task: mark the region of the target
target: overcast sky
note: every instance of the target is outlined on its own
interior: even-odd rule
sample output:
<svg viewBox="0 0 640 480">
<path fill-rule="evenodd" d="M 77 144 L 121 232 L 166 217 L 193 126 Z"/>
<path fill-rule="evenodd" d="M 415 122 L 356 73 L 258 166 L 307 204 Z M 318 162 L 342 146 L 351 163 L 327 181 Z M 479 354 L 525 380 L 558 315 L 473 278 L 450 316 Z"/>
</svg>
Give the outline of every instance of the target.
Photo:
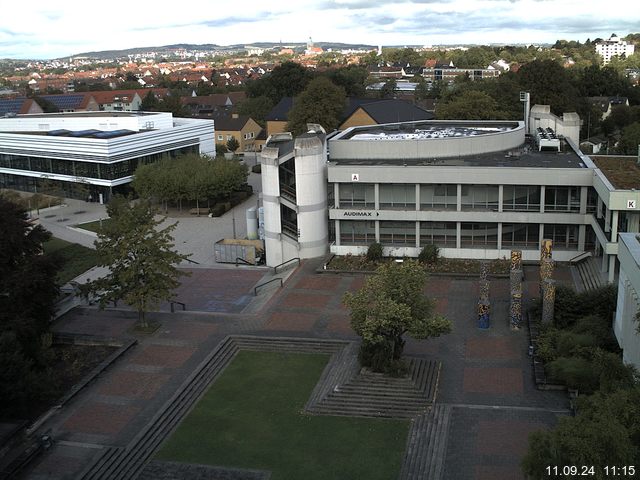
<svg viewBox="0 0 640 480">
<path fill-rule="evenodd" d="M 274 42 L 306 42 L 310 36 L 317 42 L 324 41 L 378 45 L 423 45 L 473 43 L 553 43 L 556 39 L 579 40 L 640 31 L 640 9 L 636 0 L 619 0 L 612 2 L 588 0 L 395 0 L 246 0 L 238 2 L 215 0 L 191 0 L 187 2 L 162 2 L 112 0 L 104 2 L 27 0 L 23 2 L 4 2 L 0 7 L 0 58 L 54 58 L 70 56 L 81 52 L 165 45 L 176 43 L 248 44 L 259 41 Z"/>
</svg>

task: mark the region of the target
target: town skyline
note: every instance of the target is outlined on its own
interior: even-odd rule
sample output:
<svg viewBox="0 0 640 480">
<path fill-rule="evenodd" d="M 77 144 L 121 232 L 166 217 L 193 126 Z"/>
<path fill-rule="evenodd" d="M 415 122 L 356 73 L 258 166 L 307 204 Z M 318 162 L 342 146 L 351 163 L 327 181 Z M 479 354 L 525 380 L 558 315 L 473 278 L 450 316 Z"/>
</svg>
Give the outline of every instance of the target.
<svg viewBox="0 0 640 480">
<path fill-rule="evenodd" d="M 8 8 L 0 20 L 0 58 L 17 59 L 51 59 L 78 55 L 84 52 L 114 50 L 181 43 L 229 45 L 240 44 L 291 42 L 302 43 L 311 38 L 316 42 L 328 42 L 391 46 L 426 45 L 551 44 L 560 39 L 584 41 L 589 38 L 608 38 L 613 32 L 622 36 L 637 29 L 637 20 L 629 16 L 626 8 L 602 10 L 602 5 L 592 1 L 528 0 L 451 0 L 440 2 L 429 0 L 388 0 L 384 2 L 355 0 L 324 0 L 320 2 L 300 1 L 293 6 L 279 1 L 268 4 L 248 1 L 239 15 L 232 10 L 216 11 L 210 3 L 198 0 L 188 9 L 177 9 L 169 14 L 161 9 L 152 9 L 146 4 L 132 4 L 117 0 L 108 5 L 114 16 L 107 15 L 105 21 L 91 21 L 77 1 L 68 2 L 53 9 L 45 1 L 37 0 L 20 9 Z M 632 2 L 624 0 L 620 6 L 632 8 Z"/>
</svg>

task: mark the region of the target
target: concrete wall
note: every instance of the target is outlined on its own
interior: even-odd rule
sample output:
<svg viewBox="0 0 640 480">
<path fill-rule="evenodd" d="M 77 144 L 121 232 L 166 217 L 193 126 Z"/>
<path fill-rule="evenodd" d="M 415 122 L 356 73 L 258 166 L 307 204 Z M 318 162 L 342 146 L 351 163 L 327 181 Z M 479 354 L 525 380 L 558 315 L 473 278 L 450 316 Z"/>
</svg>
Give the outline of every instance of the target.
<svg viewBox="0 0 640 480">
<path fill-rule="evenodd" d="M 354 127 L 335 137 L 330 141 L 329 148 L 331 158 L 344 160 L 353 159 L 373 160 L 380 159 L 396 159 L 400 162 L 404 159 L 425 159 L 455 157 L 493 152 L 517 148 L 523 144 L 525 139 L 524 122 L 511 122 L 514 128 L 503 132 L 464 137 L 429 138 L 410 140 L 405 139 L 367 140 L 361 140 L 345 138 L 353 132 L 358 132 L 358 127 Z M 478 122 L 466 122 L 462 121 L 452 122 L 424 121 L 420 125 L 452 125 L 464 127 L 478 125 Z M 495 125 L 503 125 L 510 122 L 495 122 Z M 491 122 L 486 122 L 486 126 L 492 126 Z M 366 134 L 366 128 L 361 131 Z"/>
<path fill-rule="evenodd" d="M 620 271 L 618 283 L 618 299 L 615 320 L 613 324 L 614 332 L 620 346 L 623 350 L 623 361 L 640 369 L 640 337 L 637 332 L 639 322 L 635 317 L 640 308 L 640 303 L 638 297 L 640 290 L 640 244 L 636 238 L 636 234 L 622 233 L 620 237 L 618 256 L 620 264 Z"/>
</svg>

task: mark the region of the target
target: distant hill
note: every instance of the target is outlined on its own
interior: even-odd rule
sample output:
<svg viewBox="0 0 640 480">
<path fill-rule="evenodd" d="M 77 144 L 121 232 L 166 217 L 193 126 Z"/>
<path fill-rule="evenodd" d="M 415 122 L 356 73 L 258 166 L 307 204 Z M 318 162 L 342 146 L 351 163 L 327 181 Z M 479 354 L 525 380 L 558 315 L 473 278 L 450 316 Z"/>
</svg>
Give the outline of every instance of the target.
<svg viewBox="0 0 640 480">
<path fill-rule="evenodd" d="M 165 54 L 169 55 L 179 49 L 216 52 L 235 51 L 241 50 L 248 46 L 253 46 L 261 48 L 271 48 L 283 46 L 298 48 L 304 48 L 307 44 L 303 42 L 255 42 L 248 44 L 238 44 L 225 46 L 214 44 L 176 44 L 160 46 L 137 47 L 128 49 L 85 52 L 67 56 L 63 58 L 74 57 L 85 57 L 101 59 L 113 59 L 130 55 L 142 54 L 150 52 L 154 52 L 161 55 Z M 314 42 L 314 45 L 327 49 L 373 49 L 377 47 L 364 44 L 348 44 L 336 42 Z"/>
</svg>

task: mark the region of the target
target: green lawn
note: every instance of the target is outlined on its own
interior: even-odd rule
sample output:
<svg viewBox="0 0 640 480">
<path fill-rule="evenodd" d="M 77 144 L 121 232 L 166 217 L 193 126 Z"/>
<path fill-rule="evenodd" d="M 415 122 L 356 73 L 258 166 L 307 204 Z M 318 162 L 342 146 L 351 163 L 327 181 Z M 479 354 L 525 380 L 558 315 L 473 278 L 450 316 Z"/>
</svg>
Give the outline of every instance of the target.
<svg viewBox="0 0 640 480">
<path fill-rule="evenodd" d="M 95 233 L 98 233 L 101 227 L 101 225 L 106 225 L 109 221 L 110 223 L 110 219 L 106 218 L 108 219 L 104 219 L 85 223 L 76 225 L 77 228 L 81 228 L 82 229 L 91 231 Z"/>
<path fill-rule="evenodd" d="M 406 420 L 372 419 L 306 415 L 302 410 L 328 360 L 328 355 L 306 354 L 287 354 L 241 351 L 160 450 L 157 457 L 164 460 L 273 471 L 272 480 L 391 479 L 398 477 L 410 422 Z"/>
<path fill-rule="evenodd" d="M 61 266 L 57 278 L 59 283 L 63 285 L 74 278 L 96 265 L 96 251 L 78 244 L 72 243 L 53 237 L 42 245 L 46 255 L 55 255 L 61 260 Z"/>
</svg>

